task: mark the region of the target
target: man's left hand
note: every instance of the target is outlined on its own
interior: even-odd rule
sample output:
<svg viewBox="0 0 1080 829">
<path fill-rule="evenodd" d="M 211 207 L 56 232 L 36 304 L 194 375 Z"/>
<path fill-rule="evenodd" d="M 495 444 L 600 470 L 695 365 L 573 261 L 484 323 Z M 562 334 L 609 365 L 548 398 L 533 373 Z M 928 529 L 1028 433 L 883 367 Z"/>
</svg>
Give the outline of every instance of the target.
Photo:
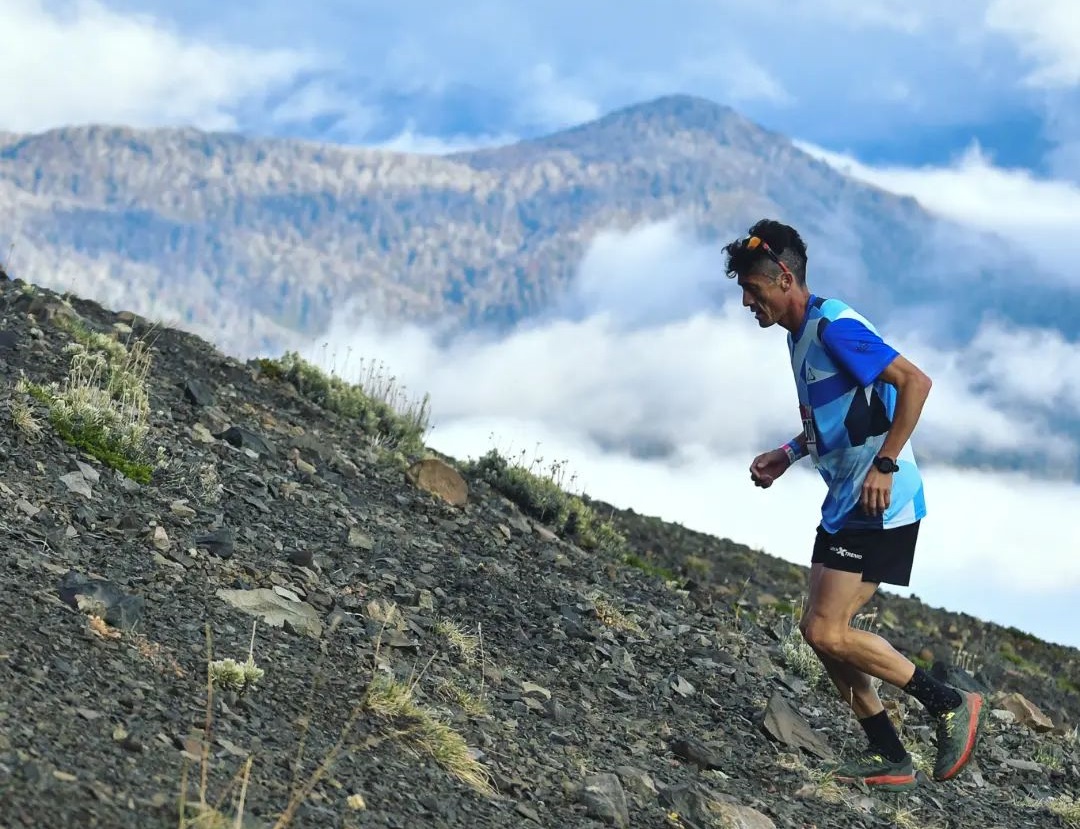
<svg viewBox="0 0 1080 829">
<path fill-rule="evenodd" d="M 891 492 L 893 481 L 893 474 L 883 473 L 872 466 L 866 475 L 861 491 L 860 504 L 865 513 L 872 516 L 882 515 L 887 509 L 891 502 Z"/>
</svg>

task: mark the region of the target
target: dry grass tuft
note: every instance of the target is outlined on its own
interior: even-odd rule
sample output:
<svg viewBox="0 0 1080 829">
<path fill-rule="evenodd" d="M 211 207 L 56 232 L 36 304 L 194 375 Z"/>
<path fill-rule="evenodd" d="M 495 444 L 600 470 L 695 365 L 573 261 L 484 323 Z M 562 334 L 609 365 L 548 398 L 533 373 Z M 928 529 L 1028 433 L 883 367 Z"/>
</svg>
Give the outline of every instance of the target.
<svg viewBox="0 0 1080 829">
<path fill-rule="evenodd" d="M 363 708 L 393 724 L 396 736 L 420 754 L 430 757 L 450 774 L 486 796 L 495 794 L 490 774 L 485 767 L 473 758 L 463 737 L 446 724 L 437 720 L 431 713 L 419 707 L 413 699 L 412 687 L 385 674 L 377 674 L 368 686 Z"/>
<path fill-rule="evenodd" d="M 449 643 L 462 657 L 466 664 L 471 665 L 475 663 L 480 649 L 480 639 L 478 635 L 469 632 L 458 622 L 448 619 L 439 619 L 436 623 L 434 628 L 436 633 L 446 638 Z"/>
<path fill-rule="evenodd" d="M 197 470 L 197 484 L 196 495 L 199 501 L 205 505 L 217 504 L 223 491 L 216 465 L 210 462 L 200 464 Z"/>
<path fill-rule="evenodd" d="M 249 754 L 228 785 L 212 805 L 208 800 L 209 757 L 214 719 L 214 663 L 210 626 L 207 622 L 205 629 L 206 639 L 206 694 L 205 719 L 200 742 L 198 801 L 188 801 L 188 754 L 184 754 L 178 803 L 179 829 L 241 829 L 247 824 L 244 814 L 246 797 L 254 756 Z M 286 829 L 292 822 L 299 807 L 326 776 L 339 756 L 362 710 L 361 705 L 354 705 L 340 732 L 337 740 L 303 783 L 294 778 L 289 800 L 271 829 Z M 227 817 L 222 809 L 225 799 L 238 784 L 239 788 L 238 796 L 232 804 L 233 816 Z M 295 769 L 299 771 L 303 757 L 306 734 L 306 724 L 297 753 Z M 303 719 L 306 723 L 311 720 L 305 715 Z"/>
<path fill-rule="evenodd" d="M 28 442 L 35 443 L 40 440 L 43 430 L 42 426 L 28 402 L 24 391 L 12 397 L 9 406 L 9 413 L 13 424 Z"/>
<path fill-rule="evenodd" d="M 598 618 L 602 624 L 612 629 L 635 633 L 640 636 L 645 636 L 644 631 L 636 621 L 626 615 L 604 596 L 598 594 L 592 598 L 593 605 Z"/>
<path fill-rule="evenodd" d="M 892 807 L 886 806 L 883 810 L 883 816 L 892 821 L 893 825 L 899 829 L 929 829 L 925 823 L 914 810 L 904 807 Z"/>
<path fill-rule="evenodd" d="M 445 699 L 455 704 L 467 715 L 474 718 L 486 716 L 490 710 L 485 700 L 480 696 L 474 694 L 460 685 L 450 680 L 442 680 L 438 686 L 438 692 Z"/>
<path fill-rule="evenodd" d="M 799 624 L 804 607 L 805 597 L 800 602 L 797 613 L 793 608 L 790 620 L 786 627 L 784 635 L 780 643 L 780 651 L 785 664 L 791 671 L 808 682 L 811 687 L 817 687 L 826 677 L 824 666 L 816 653 L 806 641 L 801 632 Z"/>
<path fill-rule="evenodd" d="M 807 768 L 807 773 L 810 780 L 811 789 L 809 793 L 816 798 L 828 803 L 843 803 L 848 802 L 844 792 L 831 773 L 823 770 Z"/>
<path fill-rule="evenodd" d="M 1050 798 L 1042 803 L 1045 808 L 1064 822 L 1071 829 L 1080 829 L 1080 802 L 1066 794 Z"/>
<path fill-rule="evenodd" d="M 230 657 L 209 662 L 209 669 L 213 683 L 233 690 L 240 694 L 244 693 L 259 682 L 264 676 L 264 670 L 256 665 L 253 655 L 257 621 L 252 624 L 252 634 L 248 657 L 245 662 L 238 662 Z"/>
<path fill-rule="evenodd" d="M 348 418 L 357 424 L 361 431 L 379 445 L 407 455 L 423 452 L 424 439 L 430 428 L 430 397 L 426 394 L 415 400 L 383 363 L 360 360 L 358 370 L 348 373 L 356 378 L 355 382 L 346 381 L 337 373 L 335 365 L 326 371 L 293 352 L 287 352 L 279 359 L 260 359 L 256 362 L 261 373 L 271 379 L 291 382 L 299 393 L 319 406 Z"/>
<path fill-rule="evenodd" d="M 512 460 L 494 448 L 476 460 L 463 463 L 463 473 L 481 479 L 512 501 L 528 516 L 548 524 L 560 535 L 586 550 L 599 550 L 622 554 L 627 551 L 627 541 L 610 520 L 602 518 L 578 496 L 563 487 L 573 487 L 574 477 L 565 480 L 566 461 L 556 461 L 545 467 L 543 459 L 535 457 L 526 464 L 524 451 Z"/>
</svg>

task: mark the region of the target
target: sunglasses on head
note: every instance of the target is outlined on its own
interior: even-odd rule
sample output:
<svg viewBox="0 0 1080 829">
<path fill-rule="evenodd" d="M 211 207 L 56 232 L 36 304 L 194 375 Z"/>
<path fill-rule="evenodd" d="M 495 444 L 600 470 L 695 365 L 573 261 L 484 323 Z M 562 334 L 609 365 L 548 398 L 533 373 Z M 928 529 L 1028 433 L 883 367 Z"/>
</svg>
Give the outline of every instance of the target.
<svg viewBox="0 0 1080 829">
<path fill-rule="evenodd" d="M 749 236 L 744 243 L 744 247 L 750 250 L 762 250 L 772 261 L 776 263 L 785 274 L 792 275 L 787 267 L 778 256 L 764 240 L 757 236 Z"/>
</svg>

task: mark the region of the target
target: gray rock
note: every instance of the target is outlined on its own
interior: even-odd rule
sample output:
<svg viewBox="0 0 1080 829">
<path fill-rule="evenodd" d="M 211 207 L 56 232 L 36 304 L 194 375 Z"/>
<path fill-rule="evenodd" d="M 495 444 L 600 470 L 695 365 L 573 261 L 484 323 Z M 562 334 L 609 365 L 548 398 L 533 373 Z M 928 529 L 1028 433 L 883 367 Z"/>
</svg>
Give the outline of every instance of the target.
<svg viewBox="0 0 1080 829">
<path fill-rule="evenodd" d="M 241 611 L 261 618 L 268 624 L 274 627 L 284 627 L 317 639 L 321 636 L 323 627 L 316 610 L 306 602 L 291 601 L 268 589 L 261 588 L 250 590 L 217 590 L 217 596 Z"/>
<path fill-rule="evenodd" d="M 208 533 L 198 536 L 194 540 L 195 545 L 204 549 L 221 558 L 227 559 L 232 557 L 235 547 L 235 532 L 231 528 L 223 527 Z"/>
<path fill-rule="evenodd" d="M 1043 766 L 1037 762 L 1020 759 L 1009 758 L 1004 761 L 1005 765 L 1016 770 L 1032 772 L 1044 772 Z"/>
<path fill-rule="evenodd" d="M 727 829 L 777 829 L 775 823 L 768 817 L 755 809 L 723 800 L 719 800 L 714 805 L 714 809 L 717 814 L 715 825 L 723 826 Z"/>
<path fill-rule="evenodd" d="M 673 741 L 670 745 L 672 752 L 681 759 L 704 769 L 718 769 L 722 768 L 721 759 L 718 753 L 694 738 L 686 738 Z"/>
<path fill-rule="evenodd" d="M 83 496 L 89 499 L 93 497 L 92 490 L 90 484 L 86 479 L 81 471 L 77 471 L 63 475 L 60 479 L 70 491 Z"/>
<path fill-rule="evenodd" d="M 200 407 L 210 407 L 216 404 L 215 398 L 211 387 L 206 383 L 197 379 L 188 379 L 184 385 L 184 396 L 190 402 Z"/>
<path fill-rule="evenodd" d="M 70 606 L 91 614 L 100 616 L 110 625 L 126 630 L 133 628 L 143 616 L 144 601 L 142 597 L 125 593 L 113 583 L 105 580 L 87 578 L 76 571 L 70 569 L 62 579 L 59 588 L 59 598 Z"/>
<path fill-rule="evenodd" d="M 100 478 L 100 474 L 97 469 L 93 466 L 80 460 L 76 460 L 76 465 L 86 481 L 92 485 L 98 484 Z"/>
<path fill-rule="evenodd" d="M 713 812 L 710 806 L 712 799 L 696 785 L 691 783 L 683 783 L 661 788 L 657 800 L 666 811 L 678 813 L 680 822 L 688 829 L 711 829 L 716 825 Z"/>
<path fill-rule="evenodd" d="M 265 439 L 256 433 L 248 429 L 234 425 L 223 431 L 214 435 L 217 439 L 221 439 L 240 449 L 247 449 L 262 455 L 272 455 L 272 449 Z"/>
<path fill-rule="evenodd" d="M 619 829 L 626 829 L 630 826 L 628 809 L 624 792 L 618 777 L 610 773 L 589 775 L 585 780 L 581 796 L 589 815 Z"/>
<path fill-rule="evenodd" d="M 792 748 L 801 748 L 822 759 L 829 761 L 835 760 L 835 756 L 832 750 L 821 736 L 812 730 L 806 721 L 784 698 L 779 691 L 774 691 L 767 706 L 762 722 L 762 729 L 773 739 Z"/>
<path fill-rule="evenodd" d="M 629 766 L 620 766 L 614 770 L 625 788 L 642 797 L 654 797 L 658 794 L 658 790 L 651 776 L 643 770 Z"/>
</svg>

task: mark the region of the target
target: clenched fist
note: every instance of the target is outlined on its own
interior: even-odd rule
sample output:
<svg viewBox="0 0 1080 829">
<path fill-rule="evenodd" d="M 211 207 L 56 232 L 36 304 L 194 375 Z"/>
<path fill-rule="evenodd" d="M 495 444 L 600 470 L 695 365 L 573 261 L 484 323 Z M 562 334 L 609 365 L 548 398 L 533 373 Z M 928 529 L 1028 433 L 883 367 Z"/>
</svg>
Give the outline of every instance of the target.
<svg viewBox="0 0 1080 829">
<path fill-rule="evenodd" d="M 776 449 L 761 454 L 756 457 L 750 466 L 751 478 L 755 485 L 762 488 L 768 488 L 776 478 L 780 477 L 790 465 L 787 453 L 782 449 Z"/>
</svg>

